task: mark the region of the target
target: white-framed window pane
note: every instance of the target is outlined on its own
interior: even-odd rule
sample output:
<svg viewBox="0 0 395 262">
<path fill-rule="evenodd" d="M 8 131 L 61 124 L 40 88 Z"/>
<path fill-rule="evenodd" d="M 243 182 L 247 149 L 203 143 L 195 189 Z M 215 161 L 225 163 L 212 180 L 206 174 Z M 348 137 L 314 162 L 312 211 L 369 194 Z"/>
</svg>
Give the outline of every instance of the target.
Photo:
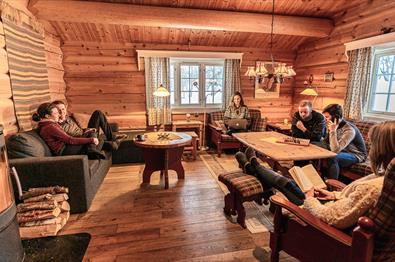
<svg viewBox="0 0 395 262">
<path fill-rule="evenodd" d="M 189 104 L 189 92 L 181 92 L 181 104 Z"/>
<path fill-rule="evenodd" d="M 206 66 L 206 79 L 209 78 L 213 78 L 214 76 L 214 66 Z"/>
<path fill-rule="evenodd" d="M 388 95 L 384 94 L 375 94 L 372 107 L 372 110 L 377 111 L 385 112 L 386 110 L 387 101 Z"/>
<path fill-rule="evenodd" d="M 190 98 L 190 104 L 199 104 L 199 92 L 190 92 L 191 97 Z"/>
<path fill-rule="evenodd" d="M 392 73 L 392 69 L 394 60 L 394 56 L 392 55 L 388 56 L 381 56 L 379 59 L 379 63 L 378 70 L 377 74 L 390 74 Z"/>
<path fill-rule="evenodd" d="M 390 96 L 389 102 L 389 106 L 388 110 L 389 109 L 388 111 L 392 113 L 395 113 L 395 94 L 391 95 Z"/>
<path fill-rule="evenodd" d="M 223 78 L 224 72 L 223 73 L 224 68 L 221 66 L 215 66 L 214 74 L 214 78 L 221 79 Z"/>
<path fill-rule="evenodd" d="M 190 66 L 190 78 L 198 78 L 199 76 L 199 66 Z"/>
<path fill-rule="evenodd" d="M 222 100 L 223 96 L 222 97 L 222 92 L 218 92 L 220 93 L 216 93 L 214 97 L 214 104 L 222 104 Z"/>
<path fill-rule="evenodd" d="M 188 79 L 181 79 L 181 90 L 182 92 L 187 91 L 191 90 L 190 89 L 190 87 L 189 83 L 190 85 L 190 80 Z"/>
<path fill-rule="evenodd" d="M 189 70 L 189 66 L 187 65 L 181 65 L 180 70 L 181 68 L 181 78 L 188 78 L 190 77 Z"/>
<path fill-rule="evenodd" d="M 377 81 L 375 93 L 385 93 L 389 92 L 390 81 L 391 75 L 385 74 L 387 75 L 378 75 L 377 77 Z"/>
<path fill-rule="evenodd" d="M 191 88 L 190 90 L 194 92 L 199 92 L 199 79 L 190 79 L 190 84 Z"/>
</svg>

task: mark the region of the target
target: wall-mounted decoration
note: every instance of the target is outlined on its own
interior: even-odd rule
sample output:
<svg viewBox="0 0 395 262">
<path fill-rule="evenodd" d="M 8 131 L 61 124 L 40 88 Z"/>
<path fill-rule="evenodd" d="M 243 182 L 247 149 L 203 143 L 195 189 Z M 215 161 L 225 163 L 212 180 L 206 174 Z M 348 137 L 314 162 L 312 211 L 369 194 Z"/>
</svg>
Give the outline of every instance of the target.
<svg viewBox="0 0 395 262">
<path fill-rule="evenodd" d="M 327 82 L 332 82 L 334 79 L 334 73 L 332 72 L 326 72 L 324 75 L 324 81 Z"/>
<path fill-rule="evenodd" d="M 281 79 L 274 74 L 274 69 L 271 63 L 267 63 L 266 62 L 265 67 L 267 70 L 267 76 L 260 75 L 258 74 L 255 79 L 255 98 L 279 98 L 280 94 L 280 86 L 284 79 Z M 264 64 L 261 62 L 257 62 L 257 67 L 259 67 L 259 63 L 260 63 Z"/>
</svg>

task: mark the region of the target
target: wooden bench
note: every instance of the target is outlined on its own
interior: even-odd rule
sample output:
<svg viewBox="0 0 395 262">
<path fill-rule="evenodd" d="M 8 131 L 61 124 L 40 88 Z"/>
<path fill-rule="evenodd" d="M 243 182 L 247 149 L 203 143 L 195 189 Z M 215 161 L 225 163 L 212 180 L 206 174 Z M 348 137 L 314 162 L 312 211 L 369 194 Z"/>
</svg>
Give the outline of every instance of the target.
<svg viewBox="0 0 395 262">
<path fill-rule="evenodd" d="M 272 190 L 265 190 L 257 178 L 253 176 L 245 174 L 241 171 L 236 171 L 232 172 L 224 173 L 218 176 L 218 180 L 225 184 L 230 192 L 224 197 L 225 206 L 224 207 L 224 213 L 229 216 L 232 215 L 237 215 L 237 222 L 244 228 L 246 228 L 245 219 L 246 213 L 244 208 L 243 203 L 247 201 L 254 201 L 261 205 L 262 203 L 267 204 L 269 203 L 269 197 L 274 194 Z"/>
</svg>

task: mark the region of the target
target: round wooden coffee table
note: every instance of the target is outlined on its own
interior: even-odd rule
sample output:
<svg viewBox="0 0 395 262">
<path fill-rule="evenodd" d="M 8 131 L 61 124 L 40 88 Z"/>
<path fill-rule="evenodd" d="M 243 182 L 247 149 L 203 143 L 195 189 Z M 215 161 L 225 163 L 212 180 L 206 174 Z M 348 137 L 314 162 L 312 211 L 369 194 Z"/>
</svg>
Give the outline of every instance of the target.
<svg viewBox="0 0 395 262">
<path fill-rule="evenodd" d="M 152 132 L 150 133 L 145 133 L 145 141 L 134 141 L 136 145 L 142 149 L 145 163 L 145 166 L 143 174 L 143 184 L 149 184 L 152 173 L 156 171 L 160 171 L 160 175 L 164 177 L 165 185 L 165 189 L 168 189 L 169 185 L 168 178 L 168 169 L 176 171 L 178 179 L 184 179 L 185 172 L 181 162 L 181 157 L 185 146 L 189 145 L 192 138 L 188 134 L 176 132 Z"/>
</svg>

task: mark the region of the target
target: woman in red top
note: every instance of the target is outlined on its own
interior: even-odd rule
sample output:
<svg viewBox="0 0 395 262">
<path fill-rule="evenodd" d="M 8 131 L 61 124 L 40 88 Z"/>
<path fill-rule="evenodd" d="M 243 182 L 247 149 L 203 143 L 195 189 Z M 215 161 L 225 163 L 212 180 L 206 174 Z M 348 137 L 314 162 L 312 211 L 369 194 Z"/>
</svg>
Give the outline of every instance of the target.
<svg viewBox="0 0 395 262">
<path fill-rule="evenodd" d="M 64 131 L 58 123 L 59 117 L 59 112 L 55 104 L 49 103 L 43 103 L 37 108 L 37 113 L 33 114 L 33 120 L 38 122 L 38 132 L 50 149 L 54 155 L 70 155 L 87 154 L 90 159 L 105 159 L 105 155 L 100 150 L 104 142 L 95 137 L 82 138 L 84 137 L 73 137 L 64 132 Z"/>
</svg>

